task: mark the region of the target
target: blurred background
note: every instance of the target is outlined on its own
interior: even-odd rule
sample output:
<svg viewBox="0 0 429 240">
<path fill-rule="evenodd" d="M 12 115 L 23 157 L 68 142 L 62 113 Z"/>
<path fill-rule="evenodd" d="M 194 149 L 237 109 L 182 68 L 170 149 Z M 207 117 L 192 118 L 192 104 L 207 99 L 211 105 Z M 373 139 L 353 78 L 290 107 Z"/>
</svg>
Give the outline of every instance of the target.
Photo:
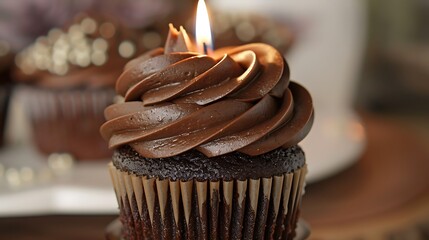
<svg viewBox="0 0 429 240">
<path fill-rule="evenodd" d="M 253 0 L 241 1 L 212 0 L 207 2 L 210 9 L 215 48 L 252 42 L 267 42 L 283 52 L 290 66 L 292 78 L 307 87 L 313 95 L 316 117 L 313 130 L 302 144 L 309 164 L 306 192 L 302 205 L 302 218 L 311 225 L 312 239 L 429 239 L 429 118 L 429 0 L 275 0 L 271 1 Z M 118 211 L 106 166 L 110 154 L 98 134 L 98 127 L 102 122 L 102 109 L 114 101 L 113 84 L 105 79 L 118 76 L 127 61 L 146 51 L 163 45 L 170 21 L 176 26 L 183 25 L 192 35 L 197 1 L 145 0 L 20 0 L 1 0 L 0 5 L 0 172 L 0 239 L 103 239 L 104 229 L 116 216 Z M 53 224 L 61 222 L 61 229 L 54 228 Z"/>
</svg>

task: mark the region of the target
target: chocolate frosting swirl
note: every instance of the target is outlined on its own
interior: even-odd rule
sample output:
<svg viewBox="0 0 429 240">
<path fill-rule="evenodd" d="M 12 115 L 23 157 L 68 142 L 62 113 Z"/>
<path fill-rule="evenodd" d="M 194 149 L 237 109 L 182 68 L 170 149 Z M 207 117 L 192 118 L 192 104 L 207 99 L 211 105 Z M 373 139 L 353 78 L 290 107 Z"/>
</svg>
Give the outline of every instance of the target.
<svg viewBox="0 0 429 240">
<path fill-rule="evenodd" d="M 117 81 L 116 91 L 126 99 L 124 103 L 114 104 L 105 110 L 106 123 L 101 127 L 101 134 L 108 141 L 111 149 L 128 144 L 141 155 L 148 158 L 163 158 L 177 155 L 194 148 L 209 157 L 217 156 L 236 151 L 253 156 L 263 154 L 281 147 L 289 147 L 295 145 L 305 137 L 311 128 L 313 120 L 313 109 L 311 97 L 307 90 L 297 83 L 289 81 L 289 68 L 282 55 L 274 48 L 266 44 L 258 43 L 220 49 L 209 56 L 192 52 L 193 46 L 183 29 L 179 32 L 172 28 L 165 49 L 155 49 L 128 63 L 124 71 Z"/>
</svg>

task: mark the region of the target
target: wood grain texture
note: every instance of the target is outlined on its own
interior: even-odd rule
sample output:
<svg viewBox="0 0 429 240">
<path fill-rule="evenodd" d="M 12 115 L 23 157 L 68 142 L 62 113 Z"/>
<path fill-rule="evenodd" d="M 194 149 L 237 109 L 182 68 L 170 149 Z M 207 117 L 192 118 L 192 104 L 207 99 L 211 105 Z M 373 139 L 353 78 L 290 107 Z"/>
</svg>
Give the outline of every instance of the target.
<svg viewBox="0 0 429 240">
<path fill-rule="evenodd" d="M 0 218 L 0 239 L 21 240 L 102 240 L 106 239 L 105 238 L 104 228 L 118 216 L 69 216 L 48 216 L 26 217 Z"/>
</svg>

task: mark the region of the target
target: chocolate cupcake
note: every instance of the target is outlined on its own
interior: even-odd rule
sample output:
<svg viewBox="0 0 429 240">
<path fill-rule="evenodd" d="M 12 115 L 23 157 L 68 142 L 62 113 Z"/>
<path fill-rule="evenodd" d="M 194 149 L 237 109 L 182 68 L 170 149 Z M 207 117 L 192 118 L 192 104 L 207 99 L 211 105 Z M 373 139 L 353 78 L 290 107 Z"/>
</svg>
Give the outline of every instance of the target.
<svg viewBox="0 0 429 240">
<path fill-rule="evenodd" d="M 137 54 L 139 50 L 138 40 L 139 36 L 136 32 L 127 29 L 111 19 L 100 15 L 90 14 L 79 14 L 72 23 L 62 29 L 52 29 L 47 36 L 40 37 L 31 45 L 18 54 L 16 58 L 17 67 L 16 78 L 22 83 L 19 93 L 19 97 L 23 102 L 32 125 L 34 141 L 39 150 L 45 154 L 58 153 L 68 153 L 81 160 L 108 158 L 112 153 L 107 148 L 99 135 L 98 130 L 104 121 L 103 114 L 104 108 L 112 103 L 115 95 L 114 88 L 115 81 L 122 71 L 124 66 L 129 59 Z"/>
<path fill-rule="evenodd" d="M 289 81 L 289 69 L 281 53 L 269 45 L 260 43 L 220 49 L 209 56 L 193 52 L 195 48 L 184 30 L 178 31 L 171 27 L 165 48 L 151 51 L 129 62 L 116 84 L 116 92 L 124 97 L 125 102 L 112 105 L 105 110 L 106 123 L 101 127 L 101 133 L 114 151 L 113 160 L 109 167 L 120 210 L 120 218 L 123 226 L 122 233 L 125 239 L 293 239 L 297 221 L 306 171 L 305 156 L 298 144 L 309 132 L 313 121 L 313 108 L 311 98 L 306 89 L 294 82 Z"/>
</svg>

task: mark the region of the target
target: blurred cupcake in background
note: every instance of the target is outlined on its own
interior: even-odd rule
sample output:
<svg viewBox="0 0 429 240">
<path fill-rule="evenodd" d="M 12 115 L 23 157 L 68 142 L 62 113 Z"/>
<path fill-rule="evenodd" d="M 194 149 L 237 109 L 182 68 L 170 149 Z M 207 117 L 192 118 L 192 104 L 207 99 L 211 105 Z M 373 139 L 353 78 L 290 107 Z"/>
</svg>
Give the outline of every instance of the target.
<svg viewBox="0 0 429 240">
<path fill-rule="evenodd" d="M 41 153 L 48 155 L 54 153 L 67 153 L 80 160 L 101 159 L 109 157 L 110 153 L 100 136 L 98 130 L 103 122 L 103 109 L 112 103 L 115 95 L 114 90 L 114 85 L 124 66 L 129 59 L 136 56 L 141 50 L 139 42 L 140 36 L 136 32 L 126 28 L 116 21 L 101 15 L 83 13 L 77 16 L 75 20 L 62 29 L 54 28 L 50 30 L 46 36 L 38 37 L 36 41 L 18 53 L 15 59 L 17 68 L 14 74 L 17 81 L 21 83 L 17 99 L 21 100 L 32 126 L 34 142 Z"/>
<path fill-rule="evenodd" d="M 11 92 L 10 70 L 13 62 L 13 55 L 10 48 L 10 44 L 4 40 L 0 40 L 0 147 L 3 146 L 4 140 L 4 136 L 6 120 L 8 109 L 8 105 Z"/>
<path fill-rule="evenodd" d="M 167 33 L 165 27 L 169 22 L 184 26 L 193 34 L 196 1 L 192 0 L 175 1 L 171 0 L 23 0 L 19 1 L 9 0 L 2 0 L 0 4 L 0 37 L 10 41 L 13 50 L 21 49 L 31 43 L 39 36 L 47 34 L 50 29 L 62 26 L 77 13 L 84 11 L 96 11 L 116 19 L 126 26 L 134 29 L 138 29 L 145 33 L 149 33 L 143 40 L 147 49 L 151 49 L 160 46 L 165 42 Z M 231 46 L 251 42 L 261 42 L 268 43 L 284 53 L 289 49 L 294 39 L 294 33 L 288 24 L 265 16 L 247 12 L 235 12 L 220 11 L 213 8 L 211 14 L 214 40 L 216 47 Z"/>
<path fill-rule="evenodd" d="M 165 0 L 22 0 L 18 1 L 12 0 L 2 0 L 0 3 L 0 39 L 7 40 L 10 44 L 13 51 L 20 50 L 33 42 L 38 37 L 42 35 L 46 35 L 51 28 L 62 27 L 76 15 L 81 12 L 96 11 L 119 21 L 125 26 L 133 28 L 143 28 L 171 13 L 173 1 Z"/>
</svg>

